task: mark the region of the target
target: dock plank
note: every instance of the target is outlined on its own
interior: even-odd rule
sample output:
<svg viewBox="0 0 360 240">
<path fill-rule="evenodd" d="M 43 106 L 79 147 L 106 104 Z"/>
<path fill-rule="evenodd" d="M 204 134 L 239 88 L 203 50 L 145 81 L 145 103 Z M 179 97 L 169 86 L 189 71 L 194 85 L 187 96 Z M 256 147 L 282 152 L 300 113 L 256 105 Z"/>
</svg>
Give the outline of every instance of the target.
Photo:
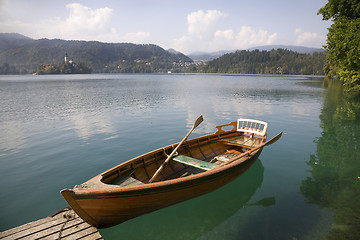
<svg viewBox="0 0 360 240">
<path fill-rule="evenodd" d="M 95 227 L 90 226 L 89 224 L 85 222 L 72 210 L 67 209 L 59 213 L 54 216 L 51 216 L 10 229 L 0 233 L 0 240 L 25 239 L 82 239 L 103 239 L 102 237 Z"/>
<path fill-rule="evenodd" d="M 60 231 L 56 232 L 54 232 L 51 234 L 41 239 L 52 240 L 54 240 L 59 239 L 59 235 L 62 239 L 64 238 L 75 233 L 79 232 L 91 227 L 89 224 L 82 222 L 81 224 L 68 226 L 66 225 L 61 231 L 61 237 L 60 235 Z"/>
<path fill-rule="evenodd" d="M 3 232 L 0 232 L 0 238 L 2 238 L 6 236 L 14 234 L 18 232 L 25 231 L 29 229 L 45 223 L 49 222 L 49 217 L 45 218 L 28 223 L 25 224 L 11 229 L 7 230 Z M 50 219 L 52 220 L 59 219 L 59 218 L 63 218 L 63 216 L 59 214 Z"/>
<path fill-rule="evenodd" d="M 83 239 L 92 235 L 96 233 L 97 231 L 97 229 L 95 228 L 87 228 L 80 232 L 77 232 L 73 234 L 67 236 L 63 238 L 64 237 L 60 238 L 65 240 L 70 239 L 68 240 L 72 239 L 81 239 L 79 238 Z"/>
<path fill-rule="evenodd" d="M 62 219 L 60 218 L 55 220 L 47 219 L 50 220 L 42 224 L 34 226 L 30 228 L 24 229 L 18 229 L 21 230 L 12 234 L 11 234 L 9 239 L 16 239 L 21 237 L 23 238 L 29 236 L 33 236 L 33 238 L 37 238 L 35 237 L 38 236 L 45 234 L 49 229 L 50 231 L 54 228 L 58 228 L 58 231 L 60 231 L 61 227 L 67 220 L 64 218 Z M 4 238 L 4 240 L 6 240 L 9 238 Z"/>
</svg>

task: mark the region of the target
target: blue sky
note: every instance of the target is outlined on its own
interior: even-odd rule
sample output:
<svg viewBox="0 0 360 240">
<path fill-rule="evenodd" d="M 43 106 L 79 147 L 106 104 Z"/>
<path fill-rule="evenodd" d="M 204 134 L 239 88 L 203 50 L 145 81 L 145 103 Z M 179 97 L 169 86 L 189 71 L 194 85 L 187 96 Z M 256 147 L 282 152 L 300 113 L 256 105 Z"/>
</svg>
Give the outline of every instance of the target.
<svg viewBox="0 0 360 240">
<path fill-rule="evenodd" d="M 317 15 L 318 9 L 324 6 L 327 2 L 326 0 L 281 0 L 274 1 L 264 0 L 223 0 L 219 1 L 209 0 L 184 0 L 180 1 L 146 0 L 56 0 L 0 0 L 0 32 L 16 32 L 37 39 L 41 38 L 75 40 L 92 40 L 106 42 L 124 42 L 157 44 L 165 49 L 172 48 L 187 54 L 197 51 L 204 51 L 208 52 L 224 50 L 246 49 L 252 47 L 266 45 L 293 45 L 313 47 L 320 47 L 326 43 L 327 28 L 331 25 L 331 21 L 322 21 L 321 15 Z"/>
</svg>

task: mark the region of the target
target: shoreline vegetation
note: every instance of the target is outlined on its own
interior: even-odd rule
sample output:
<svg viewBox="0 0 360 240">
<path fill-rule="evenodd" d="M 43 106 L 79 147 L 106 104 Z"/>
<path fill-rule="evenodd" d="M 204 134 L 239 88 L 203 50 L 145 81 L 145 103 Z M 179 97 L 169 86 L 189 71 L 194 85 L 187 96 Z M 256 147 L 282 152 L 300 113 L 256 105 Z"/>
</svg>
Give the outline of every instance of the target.
<svg viewBox="0 0 360 240">
<path fill-rule="evenodd" d="M 51 40 L 46 39 L 34 40 L 18 34 L 8 34 L 0 33 L 0 75 L 17 74 L 77 74 L 100 73 L 213 73 L 266 74 L 313 75 L 324 75 L 323 68 L 327 53 L 324 49 L 314 49 L 309 53 L 302 53 L 282 48 L 267 50 L 240 50 L 222 55 L 212 60 L 194 60 L 184 54 L 171 50 L 167 51 L 158 46 L 150 44 L 138 44 L 120 43 L 116 44 L 96 42 L 79 41 Z M 68 53 L 74 61 L 69 60 Z"/>
<path fill-rule="evenodd" d="M 302 75 L 324 75 L 323 67 L 327 52 L 315 52 L 311 54 L 300 53 L 285 49 L 273 49 L 270 51 L 261 51 L 256 49 L 252 51 L 237 51 L 233 53 L 226 54 L 209 62 L 200 69 L 201 72 L 210 73 L 231 73 L 254 74 L 279 74 Z"/>
<path fill-rule="evenodd" d="M 322 15 L 324 21 L 333 21 L 328 31 L 325 49 L 318 49 L 309 53 L 301 53 L 284 48 L 280 48 L 269 50 L 239 50 L 235 52 L 225 54 L 215 59 L 208 61 L 194 60 L 187 56 L 172 49 L 166 50 L 154 44 L 107 43 L 92 41 L 68 41 L 56 39 L 43 39 L 35 40 L 19 34 L 9 33 L 0 33 L 0 75 L 33 73 L 40 74 L 93 73 L 209 73 L 252 74 L 277 74 L 300 75 L 324 75 L 328 78 L 337 80 L 342 84 L 344 91 L 360 93 L 360 1 L 353 1 L 330 0 L 318 11 L 317 15 Z M 63 52 L 69 52 L 75 60 L 86 64 L 78 68 L 47 63 L 59 62 Z"/>
<path fill-rule="evenodd" d="M 360 93 L 360 12 L 360 1 L 351 1 L 329 0 L 327 4 L 318 11 L 318 15 L 322 15 L 324 21 L 330 20 L 334 23 L 328 29 L 326 49 L 328 53 L 324 67 L 324 70 L 327 77 L 339 79 L 338 80 L 342 83 L 343 87 L 346 92 L 355 92 Z"/>
<path fill-rule="evenodd" d="M 149 69 L 151 64 L 142 60 L 138 60 L 133 63 L 128 63 L 124 62 L 116 66 L 106 66 L 105 70 L 96 73 L 218 73 L 241 74 L 278 74 L 301 75 L 324 75 L 323 67 L 326 56 L 326 52 L 315 52 L 312 54 L 303 54 L 284 49 L 280 49 L 268 51 L 260 51 L 258 49 L 251 51 L 237 51 L 233 53 L 226 54 L 218 58 L 208 62 L 198 63 L 184 63 L 186 64 L 173 63 L 173 68 L 163 69 Z M 67 63 L 63 64 L 40 64 L 37 68 L 36 74 L 40 75 L 45 74 L 87 74 L 92 73 L 92 67 L 81 63 L 77 64 L 73 63 Z"/>
<path fill-rule="evenodd" d="M 50 64 L 40 64 L 37 69 L 37 71 L 33 74 L 37 75 L 54 74 L 89 74 L 93 71 L 91 67 L 81 63 L 78 64 L 74 63 L 66 62 L 68 63 L 60 64 L 54 64 L 56 63 Z"/>
</svg>

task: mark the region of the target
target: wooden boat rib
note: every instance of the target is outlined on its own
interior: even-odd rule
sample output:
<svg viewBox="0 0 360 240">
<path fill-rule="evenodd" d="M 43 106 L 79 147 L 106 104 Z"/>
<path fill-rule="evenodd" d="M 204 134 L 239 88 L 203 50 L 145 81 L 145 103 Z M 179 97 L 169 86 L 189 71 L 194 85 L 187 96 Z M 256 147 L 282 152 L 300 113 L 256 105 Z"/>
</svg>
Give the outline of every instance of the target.
<svg viewBox="0 0 360 240">
<path fill-rule="evenodd" d="M 175 148 L 177 144 L 167 146 L 136 157 L 104 172 L 86 182 L 71 189 L 62 190 L 61 193 L 68 203 L 81 218 L 90 224 L 98 228 L 110 227 L 133 218 L 195 197 L 212 191 L 230 182 L 248 169 L 257 159 L 265 145 L 267 127 L 267 123 L 249 119 L 241 119 L 228 124 L 217 126 L 217 131 L 213 134 L 208 135 L 185 141 L 182 145 L 178 147 L 178 151 L 150 184 L 149 181 Z M 281 133 L 276 140 L 281 137 Z"/>
</svg>

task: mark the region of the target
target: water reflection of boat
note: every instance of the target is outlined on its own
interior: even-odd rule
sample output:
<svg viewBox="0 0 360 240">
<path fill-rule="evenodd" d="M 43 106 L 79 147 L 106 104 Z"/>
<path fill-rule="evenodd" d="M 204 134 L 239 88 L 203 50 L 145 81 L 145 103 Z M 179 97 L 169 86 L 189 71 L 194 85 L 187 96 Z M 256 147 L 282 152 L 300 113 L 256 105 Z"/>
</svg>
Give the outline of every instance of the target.
<svg viewBox="0 0 360 240">
<path fill-rule="evenodd" d="M 243 119 L 225 125 L 217 126 L 217 132 L 212 134 L 190 140 L 155 150 L 130 160 L 111 169 L 70 190 L 66 189 L 61 192 L 65 199 L 78 215 L 91 225 L 100 228 L 109 227 L 146 213 L 154 211 L 195 197 L 212 191 L 225 185 L 243 173 L 256 161 L 264 146 L 270 144 L 280 138 L 281 134 L 265 143 L 267 127 L 267 123 L 259 121 Z M 185 140 L 192 130 L 202 122 L 202 116 L 195 123 L 193 128 L 184 139 Z"/>
<path fill-rule="evenodd" d="M 194 240 L 213 230 L 226 221 L 239 211 L 245 206 L 252 205 L 248 203 L 257 190 L 260 189 L 264 178 L 264 167 L 259 158 L 247 171 L 235 180 L 224 187 L 210 193 L 173 206 L 132 220 L 112 228 L 101 230 L 101 235 L 106 239 L 110 239 L 115 238 L 120 235 L 125 239 L 139 239 L 144 237 L 144 231 L 149 239 L 181 239 Z M 142 226 L 141 231 L 138 231 L 138 226 Z"/>
</svg>

